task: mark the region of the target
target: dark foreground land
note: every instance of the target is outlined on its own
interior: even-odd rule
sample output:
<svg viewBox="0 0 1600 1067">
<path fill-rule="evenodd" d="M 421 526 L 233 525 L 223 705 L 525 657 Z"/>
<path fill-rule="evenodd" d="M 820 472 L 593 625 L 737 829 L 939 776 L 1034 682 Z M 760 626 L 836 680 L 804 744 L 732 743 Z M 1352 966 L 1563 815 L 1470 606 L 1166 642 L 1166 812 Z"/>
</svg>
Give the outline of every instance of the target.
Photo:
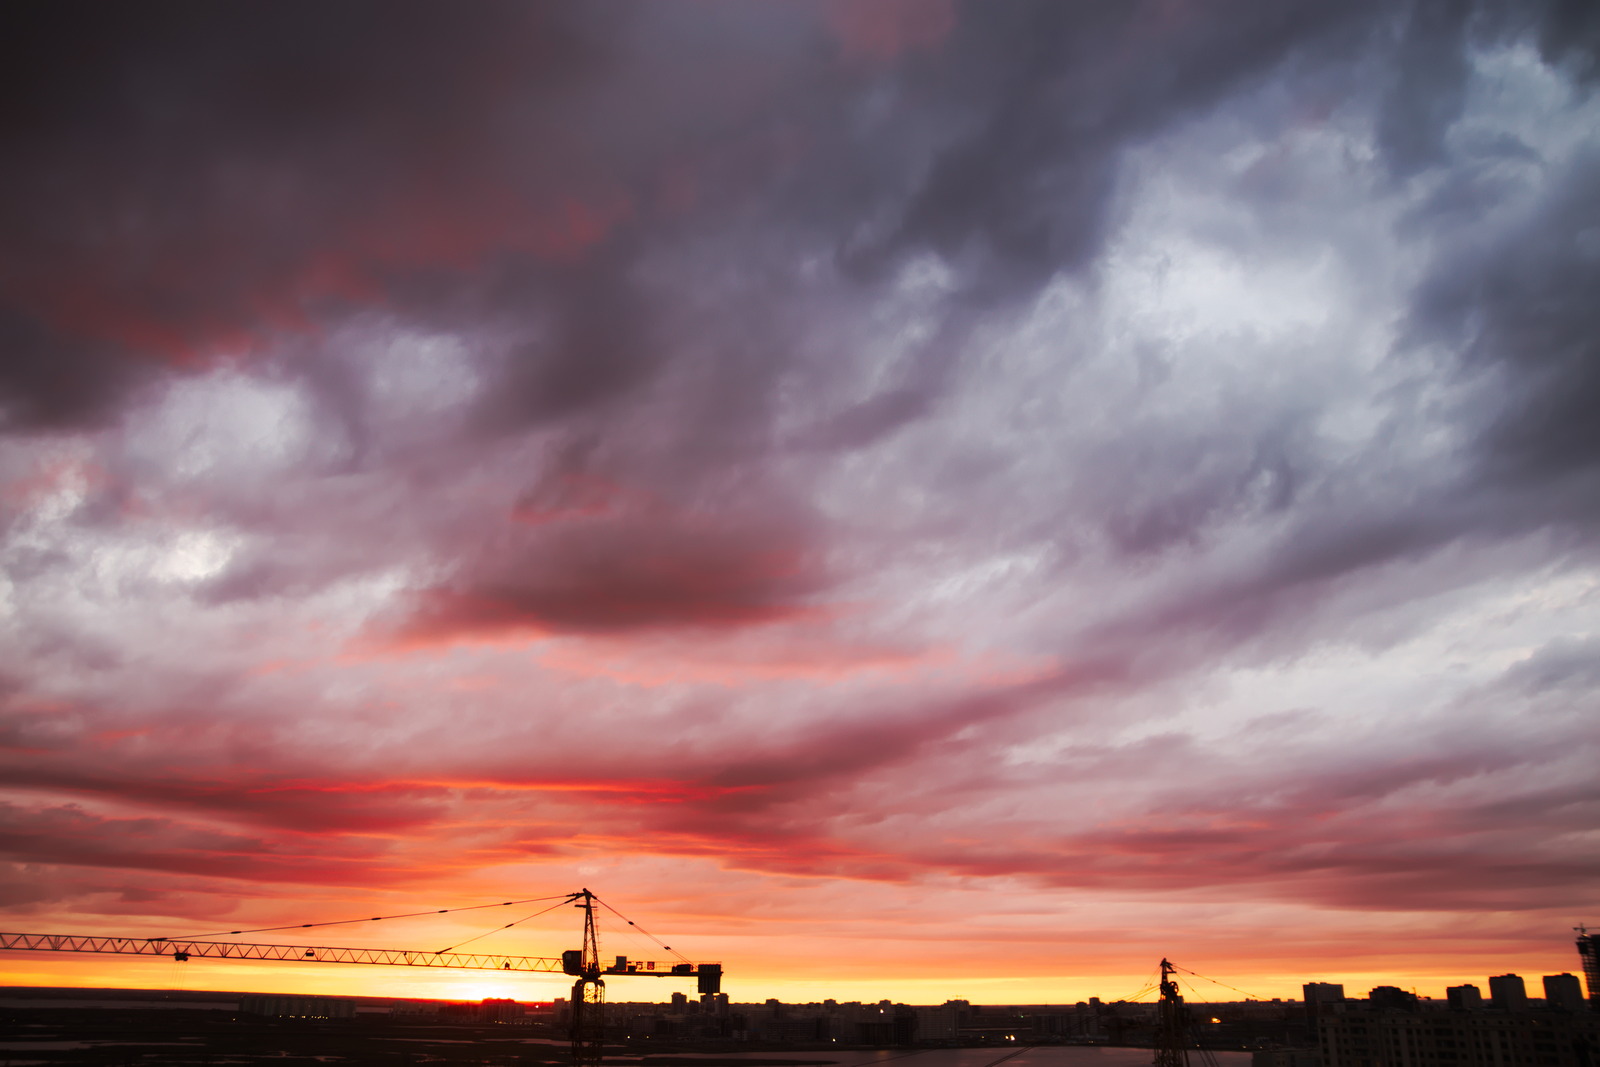
<svg viewBox="0 0 1600 1067">
<path fill-rule="evenodd" d="M 268 1018 L 231 1011 L 107 1006 L 85 1007 L 0 1006 L 0 1067 L 68 1064 L 101 1067 L 273 1064 L 282 1067 L 321 1065 L 483 1065 L 572 1064 L 566 1043 L 530 1032 L 530 1028 L 369 1015 L 329 1020 Z M 800 1067 L 831 1062 L 799 1055 L 768 1060 L 739 1059 L 737 1067 Z M 715 1067 L 729 1062 L 710 1053 L 704 1057 L 673 1056 L 671 1067 Z M 606 1059 L 653 1067 L 652 1056 L 640 1057 L 639 1050 L 618 1048 Z M 670 1051 L 694 1052 L 687 1047 Z"/>
</svg>

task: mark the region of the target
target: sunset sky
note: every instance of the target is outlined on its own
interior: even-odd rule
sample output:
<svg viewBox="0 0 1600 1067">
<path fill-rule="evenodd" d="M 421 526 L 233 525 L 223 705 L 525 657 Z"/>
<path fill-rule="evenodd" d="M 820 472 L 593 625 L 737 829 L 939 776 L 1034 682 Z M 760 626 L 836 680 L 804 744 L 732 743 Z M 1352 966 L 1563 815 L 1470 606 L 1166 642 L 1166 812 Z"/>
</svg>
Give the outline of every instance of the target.
<svg viewBox="0 0 1600 1067">
<path fill-rule="evenodd" d="M 1582 0 L 770 0 L 86 3 L 8 4 L 0 80 L 0 930 L 175 936 L 548 896 L 586 886 L 690 959 L 724 961 L 732 999 L 1053 1002 L 1132 994 L 1164 957 L 1257 996 L 1296 996 L 1306 980 L 1415 988 L 1577 970 L 1571 926 L 1600 919 L 1600 10 Z M 568 980 L 457 972 L 1 952 L 0 982 L 552 999 Z M 316 943 L 437 949 L 537 911 L 537 905 L 319 930 Z M 565 908 L 474 943 L 482 950 L 549 957 L 578 944 L 578 913 Z M 692 985 L 616 979 L 611 999 L 661 1000 Z M 663 957 L 613 919 L 602 954 Z"/>
</svg>

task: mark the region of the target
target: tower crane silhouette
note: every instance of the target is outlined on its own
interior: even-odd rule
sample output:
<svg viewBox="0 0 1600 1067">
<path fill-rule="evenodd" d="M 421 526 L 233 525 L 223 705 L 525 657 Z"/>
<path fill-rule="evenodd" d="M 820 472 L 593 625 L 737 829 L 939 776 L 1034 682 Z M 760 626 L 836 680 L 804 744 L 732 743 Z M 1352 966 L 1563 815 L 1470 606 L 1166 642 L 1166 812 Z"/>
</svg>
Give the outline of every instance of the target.
<svg viewBox="0 0 1600 1067">
<path fill-rule="evenodd" d="M 633 961 L 619 955 L 609 967 L 601 964 L 595 914 L 597 904 L 623 917 L 586 888 L 558 897 L 552 908 L 569 903 L 585 912 L 581 948 L 566 951 L 558 958 L 438 951 L 247 943 L 191 938 L 139 938 L 93 935 L 0 932 L 0 950 L 167 956 L 182 962 L 197 957 L 313 963 L 337 963 L 529 972 L 562 973 L 576 977 L 572 990 L 571 1033 L 574 1060 L 586 1066 L 600 1063 L 604 1037 L 604 976 L 631 976 L 696 979 L 701 995 L 721 992 L 722 964 L 692 962 L 675 953 L 676 961 Z M 274 930 L 301 929 L 429 915 L 530 902 L 509 901 L 496 905 L 482 905 L 331 922 L 222 932 L 233 935 Z"/>
<path fill-rule="evenodd" d="M 1200 1048 L 1193 1034 L 1192 1024 L 1175 976 L 1178 969 L 1164 957 L 1160 962 L 1159 998 L 1157 1010 L 1157 1023 L 1154 1043 L 1153 1067 L 1191 1067 L 1191 1052 L 1203 1067 L 1216 1067 L 1216 1058 L 1210 1051 Z"/>
<path fill-rule="evenodd" d="M 601 967 L 594 911 L 596 898 L 586 887 L 573 897 L 576 906 L 584 911 L 583 948 L 562 953 L 563 972 L 578 978 L 573 985 L 571 1004 L 571 1035 L 574 1060 L 581 1064 L 598 1064 L 602 1058 L 604 1037 L 604 975 L 635 974 L 650 974 L 661 976 L 653 963 L 631 963 L 624 957 L 618 957 L 610 968 Z M 715 995 L 721 991 L 722 967 L 720 963 L 680 963 L 672 964 L 671 975 L 696 976 L 698 993 Z"/>
</svg>

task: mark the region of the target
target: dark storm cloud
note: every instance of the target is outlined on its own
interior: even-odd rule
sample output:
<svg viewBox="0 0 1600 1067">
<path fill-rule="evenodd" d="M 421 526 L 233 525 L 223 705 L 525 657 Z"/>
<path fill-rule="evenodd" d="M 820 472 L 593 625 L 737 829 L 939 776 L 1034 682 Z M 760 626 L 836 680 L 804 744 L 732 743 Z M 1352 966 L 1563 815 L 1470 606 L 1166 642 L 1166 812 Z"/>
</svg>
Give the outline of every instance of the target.
<svg viewBox="0 0 1600 1067">
<path fill-rule="evenodd" d="M 1229 10 L 1182 6 L 1088 4 L 974 6 L 936 63 L 909 64 L 901 92 L 913 107 L 932 105 L 948 114 L 949 131 L 894 214 L 898 220 L 884 237 L 854 252 L 851 259 L 869 266 L 932 250 L 963 270 L 967 296 L 979 301 L 1025 298 L 1053 274 L 1083 268 L 1103 245 L 1120 151 L 1136 140 L 1215 102 L 1221 95 L 1271 71 L 1290 57 L 1338 45 L 1336 31 L 1358 19 L 1367 6 L 1290 3 Z"/>
<path fill-rule="evenodd" d="M 105 419 L 131 386 L 152 376 L 152 368 L 116 358 L 107 343 L 90 341 L 61 332 L 24 314 L 0 309 L 0 405 L 0 428 L 10 431 L 69 427 Z"/>
<path fill-rule="evenodd" d="M 986 876 L 1029 875 L 1061 887 L 1161 891 L 1181 882 L 1197 886 L 1253 886 L 1266 896 L 1348 908 L 1428 911 L 1542 907 L 1557 899 L 1580 904 L 1600 865 L 1526 829 L 1535 824 L 1557 836 L 1594 825 L 1597 791 L 1583 786 L 1545 787 L 1538 782 L 1559 760 L 1587 743 L 1578 730 L 1543 744 L 1510 748 L 1500 738 L 1469 726 L 1461 737 L 1419 745 L 1414 737 L 1391 738 L 1396 755 L 1352 760 L 1344 768 L 1306 762 L 1278 745 L 1266 746 L 1248 730 L 1224 748 L 1272 750 L 1271 761 L 1244 760 L 1206 785 L 1178 784 L 1151 793 L 1143 810 L 1072 833 L 1038 832 L 973 839 L 964 847 L 916 846 L 902 853 L 906 869 L 959 870 Z M 1127 755 L 1148 776 L 1189 763 L 1228 763 L 1233 756 L 1176 735 L 1131 746 Z M 1491 775 L 1532 771 L 1532 777 L 1495 779 L 1504 795 L 1492 800 L 1462 800 L 1471 793 L 1450 792 Z M 1041 766 L 1040 775 L 1078 775 L 1075 761 Z M 945 809 L 930 795 L 926 815 Z M 1093 767 L 1102 771 L 1113 763 L 1097 756 Z"/>
<path fill-rule="evenodd" d="M 223 355 L 293 344 L 363 310 L 383 307 L 409 322 L 448 327 L 489 324 L 508 336 L 537 335 L 514 344 L 489 413 L 491 426 L 553 420 L 634 390 L 669 356 L 629 273 L 640 229 L 702 219 L 772 176 L 763 123 L 784 121 L 754 109 L 826 78 L 824 27 L 815 14 L 778 4 L 713 14 L 695 4 L 655 10 L 608 4 L 483 4 L 462 12 L 441 4 L 245 4 L 228 10 L 174 1 L 131 13 L 70 5 L 25 5 L 8 39 L 9 149 L 14 162 L 3 190 L 10 242 L 0 268 L 0 297 L 31 337 L 53 331 L 88 352 L 47 379 L 32 356 L 10 369 L 13 421 L 90 420 L 106 415 L 131 367 L 193 369 Z M 756 166 L 725 162 L 756 144 Z M 316 373 L 314 388 L 337 389 L 336 376 Z"/>
<path fill-rule="evenodd" d="M 8 43 L 11 167 L 4 192 L 11 241 L 0 274 L 0 296 L 34 333 L 53 331 L 97 342 L 65 384 L 42 381 L 23 364 L 12 376 L 14 419 L 104 417 L 131 364 L 187 364 L 307 330 L 374 303 L 429 320 L 548 318 L 550 328 L 511 356 L 498 412 L 543 421 L 633 391 L 674 353 L 629 273 L 636 252 L 676 230 L 657 190 L 680 175 L 691 196 L 684 224 L 715 232 L 749 211 L 850 263 L 888 265 L 931 250 L 961 269 L 963 295 L 979 304 L 1024 298 L 1057 271 L 1083 268 L 1102 244 L 1120 149 L 1319 43 L 1360 9 L 1301 3 L 1237 15 L 1109 5 L 1019 5 L 960 12 L 933 61 L 930 41 L 897 57 L 894 71 L 852 66 L 815 10 L 761 4 L 729 14 L 681 4 L 643 11 L 617 5 L 340 5 L 203 5 L 163 2 L 132 13 L 66 4 L 25 6 Z M 878 80 L 904 114 L 864 120 L 855 96 Z M 751 143 L 787 159 L 730 168 L 720 161 Z"/>
<path fill-rule="evenodd" d="M 93 796 L 200 812 L 213 816 L 283 829 L 311 832 L 395 832 L 428 823 L 440 813 L 439 789 L 422 786 L 368 789 L 327 780 L 304 783 L 284 769 L 240 767 L 228 780 L 175 776 L 171 768 L 131 767 L 120 773 L 86 772 L 33 760 L 7 766 L 7 777 L 13 788 Z"/>
<path fill-rule="evenodd" d="M 524 130 L 506 128 L 517 109 L 548 106 L 550 92 L 593 64 L 592 40 L 569 31 L 563 9 L 487 3 L 464 13 L 433 4 L 339 6 L 250 4 L 229 8 L 175 1 L 132 10 L 70 4 L 26 4 L 13 11 L 4 67 L 8 166 L 2 197 L 9 240 L 0 268 L 0 298 L 34 327 L 98 342 L 101 360 L 80 359 L 83 389 L 112 390 L 121 359 L 191 363 L 268 334 L 301 331 L 334 309 L 381 300 L 391 276 L 444 264 L 459 270 L 501 246 L 559 252 L 595 237 L 572 229 L 584 205 L 584 161 L 564 159 L 564 171 L 539 165 L 542 154 L 568 155 L 557 115 Z M 42 404 L 27 379 L 15 382 L 24 412 Z M 520 183 L 550 202 L 532 205 L 509 191 Z M 103 414 L 81 402 L 71 414 Z"/>
<path fill-rule="evenodd" d="M 1499 398 L 1482 441 L 1487 475 L 1513 488 L 1531 482 L 1558 492 L 1565 481 L 1569 492 L 1548 498 L 1550 519 L 1592 520 L 1594 478 L 1600 463 L 1600 429 L 1592 415 L 1600 401 L 1600 312 L 1592 297 L 1600 283 L 1600 162 L 1588 155 L 1567 172 L 1554 175 L 1550 195 L 1495 239 L 1441 262 L 1418 296 L 1418 315 L 1430 329 L 1461 344 L 1466 352 L 1465 371 L 1491 374 L 1491 387 Z"/>
<path fill-rule="evenodd" d="M 134 13 L 63 4 L 26 6 L 10 41 L 7 126 L 15 160 L 3 198 L 11 233 L 0 288 L 18 339 L 6 357 L 14 425 L 63 424 L 106 417 L 129 384 L 257 334 L 293 337 L 374 304 L 438 325 L 487 320 L 514 338 L 492 357 L 485 420 L 498 429 L 583 417 L 595 431 L 626 439 L 640 410 L 633 402 L 668 367 L 731 348 L 695 386 L 739 399 L 678 416 L 667 443 L 681 468 L 761 457 L 771 434 L 720 435 L 733 407 L 767 421 L 804 323 L 703 343 L 667 326 L 696 277 L 648 285 L 638 277 L 644 256 L 691 233 L 727 234 L 725 249 L 766 280 L 738 295 L 797 283 L 767 261 L 810 247 L 833 253 L 870 300 L 896 265 L 933 252 L 958 278 L 936 331 L 887 390 L 818 413 L 794 443 L 850 451 L 933 415 L 971 341 L 973 309 L 1019 303 L 1055 274 L 1089 265 L 1105 240 L 1122 152 L 1281 70 L 1368 58 L 1391 75 L 1379 105 L 1379 143 L 1399 175 L 1442 162 L 1443 132 L 1459 113 L 1468 46 L 1533 25 L 1549 55 L 1581 52 L 1592 20 L 1568 3 L 1512 15 L 1504 6 L 1426 3 L 1393 10 L 1377 5 L 969 5 L 909 47 L 839 47 L 817 11 L 761 5 L 713 16 L 696 5 L 475 5 L 467 12 L 436 5 L 152 5 Z M 1493 440 L 1501 453 L 1546 466 L 1581 454 L 1592 354 L 1582 348 L 1581 298 L 1594 263 L 1584 258 L 1584 181 L 1574 175 L 1566 208 L 1552 208 L 1547 224 L 1432 282 L 1424 317 L 1461 318 L 1483 293 L 1491 304 L 1487 341 L 1521 359 Z M 1183 546 L 1270 481 L 1273 506 L 1287 506 L 1320 460 L 1277 422 L 1232 470 L 1199 466 L 1213 440 L 1205 430 L 1134 473 L 1154 484 L 1110 515 L 1105 533 L 1131 556 Z M 1355 516 L 1352 536 L 1284 569 L 1288 583 L 1415 552 L 1455 534 L 1427 515 Z M 457 591 L 509 617 L 571 623 L 602 562 L 558 583 L 515 562 Z M 362 400 L 329 360 L 316 360 L 309 385 L 359 438 Z M 618 579 L 647 620 L 693 598 L 687 564 L 670 590 Z M 271 587 L 275 569 L 263 562 L 217 580 L 216 593 Z M 756 221 L 789 239 L 768 252 L 741 232 Z M 767 593 L 728 587 L 709 600 L 762 606 Z M 1558 261 L 1545 254 L 1557 232 L 1574 234 Z M 718 338 L 741 310 L 715 308 Z M 682 475 L 658 471 L 657 484 L 681 492 Z M 715 533 L 698 557 L 721 550 Z"/>
<path fill-rule="evenodd" d="M 1427 376 L 1455 380 L 1464 390 L 1450 399 L 1418 403 L 1396 389 L 1389 421 L 1360 465 L 1332 464 L 1304 422 L 1307 410 L 1237 411 L 1222 426 L 1153 428 L 1103 461 L 1118 486 L 1104 528 L 1109 542 L 1133 558 L 1158 557 L 1204 545 L 1244 517 L 1283 523 L 1283 535 L 1244 568 L 1190 574 L 1106 632 L 1121 638 L 1157 630 L 1175 636 L 1200 632 L 1224 643 L 1281 631 L 1285 619 L 1303 623 L 1327 596 L 1387 567 L 1418 565 L 1449 545 L 1475 551 L 1549 531 L 1562 553 L 1592 554 L 1600 489 L 1600 431 L 1592 414 L 1600 402 L 1600 315 L 1590 294 L 1600 288 L 1600 172 L 1590 152 L 1567 164 L 1537 158 L 1526 145 L 1466 143 L 1462 160 L 1392 148 L 1391 164 L 1432 171 L 1440 186 L 1400 223 L 1407 235 L 1441 250 L 1410 297 L 1409 321 L 1392 358 L 1423 360 Z M 1392 462 L 1393 442 L 1441 414 L 1462 445 L 1432 466 Z"/>
<path fill-rule="evenodd" d="M 1504 674 L 1494 690 L 1526 723 L 1411 707 L 1401 685 L 1208 740 L 1169 718 L 1229 714 L 1228 675 L 1295 668 L 1325 647 L 1394 645 L 1394 676 L 1446 663 L 1397 639 L 1452 616 L 1426 603 L 1376 635 L 1366 621 L 1436 594 L 1560 569 L 1594 533 L 1600 167 L 1558 159 L 1539 131 L 1472 128 L 1479 51 L 1535 41 L 1576 108 L 1591 90 L 1595 18 L 1574 4 L 1080 3 L 291 3 L 20 6 L 0 64 L 6 167 L 0 181 L 0 429 L 29 453 L 5 499 L 6 626 L 19 713 L 0 718 L 0 847 L 19 865 L 134 872 L 135 897 L 155 872 L 341 885 L 600 853 L 705 857 L 748 871 L 906 881 L 969 875 L 1141 893 L 1209 885 L 1348 908 L 1523 907 L 1537 894 L 1574 900 L 1595 865 L 1550 853 L 1554 835 L 1592 824 L 1594 798 L 1560 762 L 1589 742 L 1564 716 L 1595 689 L 1592 647 L 1555 641 Z M 1361 332 L 1308 314 L 1293 340 L 1253 340 L 1228 300 L 1270 302 L 1277 253 L 1299 241 L 1362 276 L 1432 255 L 1388 365 L 1295 377 Z M 1116 393 L 1123 333 L 1161 333 L 1154 293 L 1189 233 L 1154 233 L 1158 264 L 1113 264 L 1140 189 L 1130 170 L 1159 147 L 1180 190 L 1205 153 L 1261 157 L 1205 190 L 1245 221 L 1194 219 L 1198 238 L 1239 253 L 1243 297 L 1200 255 L 1192 317 L 1218 329 L 1140 342 L 1139 388 Z M 78 429 L 85 455 L 59 462 L 48 449 Z M 1553 532 L 1552 547 L 1506 562 L 1519 540 Z M 1356 309 L 1333 270 L 1328 317 Z M 1204 122 L 1241 128 L 1170 147 Z M 28 465 L 71 469 L 40 490 Z M 1295 138 L 1334 147 L 1295 158 Z"/>
<path fill-rule="evenodd" d="M 1551 0 L 1539 6 L 1538 27 L 1538 42 L 1543 53 L 1555 62 L 1570 65 L 1583 81 L 1592 82 L 1600 72 L 1600 12 L 1584 0 Z"/>
<path fill-rule="evenodd" d="M 15 790 L 123 801 L 284 830 L 383 833 L 427 824 L 440 813 L 441 788 L 421 784 L 386 788 L 340 782 L 337 775 L 314 769 L 282 739 L 267 731 L 215 730 L 207 724 L 149 718 L 131 731 L 99 717 L 78 720 L 78 730 L 53 729 L 62 715 L 9 716 L 0 762 L 7 784 Z M 188 768 L 200 762 L 227 769 L 226 773 L 201 776 Z M 77 757 L 87 752 L 116 755 L 106 764 L 87 764 Z M 159 740 L 155 750 L 142 742 L 148 737 Z"/>
<path fill-rule="evenodd" d="M 1423 3 L 1384 12 L 1366 23 L 1365 60 L 1383 70 L 1388 81 L 1377 101 L 1377 144 L 1390 171 L 1403 177 L 1427 172 L 1439 189 L 1405 220 L 1403 232 L 1415 241 L 1439 241 L 1443 252 L 1415 296 L 1414 330 L 1448 346 L 1447 362 L 1469 377 L 1491 371 L 1490 399 L 1456 413 L 1461 437 L 1474 443 L 1473 467 L 1453 484 L 1426 484 L 1423 471 L 1394 472 L 1416 482 L 1407 501 L 1390 503 L 1330 468 L 1303 421 L 1311 406 L 1266 416 L 1241 410 L 1223 425 L 1153 426 L 1132 435 L 1137 464 L 1119 449 L 1104 458 L 1109 468 L 1125 467 L 1105 532 L 1118 549 L 1138 557 L 1202 542 L 1209 530 L 1246 514 L 1267 515 L 1286 508 L 1304 515 L 1302 535 L 1286 541 L 1283 553 L 1248 580 L 1267 595 L 1395 560 L 1414 559 L 1457 538 L 1518 536 L 1552 521 L 1586 526 L 1592 492 L 1594 371 L 1592 303 L 1584 297 L 1596 284 L 1595 167 L 1585 156 L 1567 172 L 1509 134 L 1487 143 L 1464 134 L 1451 146 L 1445 136 L 1461 115 L 1472 49 L 1499 45 L 1534 26 L 1568 25 L 1574 35 L 1560 44 L 1541 30 L 1545 52 L 1554 60 L 1592 47 L 1581 27 L 1593 21 L 1565 4 L 1537 8 L 1461 3 Z M 1525 216 L 1476 240 L 1484 213 L 1518 197 L 1534 206 Z M 1195 616 L 1212 618 L 1224 599 L 1240 611 L 1274 614 L 1254 596 L 1235 589 L 1194 607 Z M 1295 45 L 1281 52 L 1304 60 L 1313 26 L 1298 23 L 1284 31 Z M 1497 164 L 1507 159 L 1544 168 L 1533 180 Z M 1548 492 L 1530 490 L 1529 478 L 1564 480 Z M 1395 417 L 1426 418 L 1427 413 L 1396 408 Z M 1326 32 L 1325 46 L 1349 41 Z"/>
<path fill-rule="evenodd" d="M 638 16 L 621 7 L 483 5 L 448 14 L 438 5 L 342 5 L 337 12 L 275 4 L 215 9 L 175 4 L 128 15 L 62 6 L 28 8 L 11 71 L 18 165 L 5 196 L 18 235 L 0 278 L 20 340 L 6 359 L 14 426 L 103 419 L 129 384 L 254 336 L 291 336 L 374 303 L 435 324 L 489 320 L 518 338 L 493 359 L 484 419 L 498 429 L 578 417 L 612 435 L 629 435 L 630 401 L 669 365 L 724 350 L 702 391 L 735 381 L 737 399 L 682 418 L 674 431 L 682 465 L 748 460 L 771 446 L 771 434 L 719 430 L 741 418 L 763 421 L 795 355 L 790 325 L 700 344 L 665 325 L 692 278 L 647 289 L 637 277 L 639 257 L 689 227 L 736 234 L 742 209 L 840 258 L 848 277 L 883 279 L 891 266 L 932 251 L 956 269 L 959 281 L 941 327 L 886 392 L 819 415 L 794 444 L 850 450 L 931 415 L 971 342 L 973 309 L 1021 302 L 1058 271 L 1082 269 L 1102 247 L 1122 150 L 1284 65 L 1341 55 L 1392 25 L 1360 5 L 1286 4 L 1263 10 L 1049 4 L 961 10 L 939 42 L 854 69 L 825 41 L 825 25 L 773 9 L 716 20 L 690 5 Z M 1381 142 L 1403 172 L 1437 159 L 1441 128 L 1458 111 L 1466 11 L 1427 3 L 1401 16 Z M 1256 483 L 1256 470 L 1184 484 L 1110 518 L 1109 535 L 1134 555 L 1186 542 Z M 561 591 L 512 571 L 486 599 L 548 622 L 567 618 Z M 360 450 L 363 401 L 331 359 L 304 373 Z M 752 86 L 762 112 L 701 89 L 702 69 L 745 80 L 741 56 L 756 50 L 772 69 Z M 265 564 L 231 572 L 214 590 L 259 589 L 273 581 Z M 661 208 L 657 191 L 676 174 L 691 192 L 679 220 Z M 787 127 L 799 147 L 783 168 L 761 161 L 772 136 Z M 1293 493 L 1295 471 L 1258 448 L 1281 497 Z M 872 89 L 894 102 L 890 119 L 874 118 L 852 94 Z M 642 32 L 656 54 L 646 78 L 632 78 Z M 714 335 L 726 336 L 740 310 L 722 308 Z M 640 602 L 683 598 L 638 588 Z M 794 284 L 779 270 L 766 285 Z"/>
<path fill-rule="evenodd" d="M 120 818 L 99 816 L 74 805 L 32 808 L 0 802 L 0 855 L 14 862 L 55 866 L 107 868 L 240 878 L 274 882 L 319 882 L 325 884 L 354 884 L 381 849 L 343 841 L 336 847 L 318 838 L 268 841 L 257 836 L 228 833 L 164 818 Z"/>
<path fill-rule="evenodd" d="M 1378 143 L 1393 174 L 1403 178 L 1450 161 L 1451 150 L 1445 141 L 1451 126 L 1463 115 L 1473 50 L 1522 37 L 1530 33 L 1546 61 L 1572 68 L 1580 81 L 1592 79 L 1600 53 L 1600 22 L 1591 5 L 1571 0 L 1545 0 L 1535 3 L 1475 2 L 1471 0 L 1419 0 L 1393 9 L 1393 53 L 1384 57 L 1386 82 L 1377 130 Z"/>
<path fill-rule="evenodd" d="M 1466 19 L 1472 12 L 1471 5 L 1450 0 L 1422 0 L 1409 8 L 1393 60 L 1393 81 L 1384 99 L 1377 138 L 1394 173 L 1406 177 L 1444 159 L 1444 133 L 1462 112 L 1469 69 L 1466 47 Z"/>
<path fill-rule="evenodd" d="M 554 322 L 550 337 L 526 344 L 507 359 L 507 380 L 492 400 L 490 413 L 516 425 L 553 418 L 626 394 L 647 379 L 663 355 L 650 324 L 651 308 L 611 264 L 603 262 L 592 266 L 570 268 L 550 278 L 546 297 Z"/>
<path fill-rule="evenodd" d="M 1496 499 L 1509 525 L 1534 526 L 1550 521 L 1579 530 L 1592 529 L 1600 435 L 1590 414 L 1600 399 L 1600 319 L 1590 295 L 1600 283 L 1600 168 L 1591 146 L 1568 162 L 1545 158 L 1520 139 L 1482 143 L 1463 138 L 1455 150 L 1444 146 L 1443 130 L 1460 115 L 1467 46 L 1520 31 L 1532 21 L 1540 49 L 1549 61 L 1574 66 L 1587 80 L 1600 53 L 1600 19 L 1591 6 L 1562 2 L 1523 6 L 1436 4 L 1417 7 L 1401 53 L 1411 52 L 1387 115 L 1385 147 L 1392 164 L 1405 174 L 1431 166 L 1441 179 L 1439 189 L 1407 222 L 1410 235 L 1438 240 L 1442 252 L 1412 298 L 1413 335 L 1459 353 L 1461 374 L 1485 385 L 1480 403 L 1459 414 L 1477 451 L 1480 480 L 1462 488 L 1486 502 Z"/>
<path fill-rule="evenodd" d="M 419 608 L 402 630 L 408 640 L 436 640 L 534 632 L 610 632 L 665 627 L 737 627 L 796 617 L 809 610 L 804 599 L 821 584 L 807 561 L 803 545 L 776 537 L 756 538 L 743 531 L 607 524 L 537 540 L 527 553 L 461 585 L 424 591 Z"/>
<path fill-rule="evenodd" d="M 1503 682 L 1508 688 L 1519 693 L 1536 695 L 1548 692 L 1567 692 L 1578 694 L 1600 688 L 1600 640 L 1592 638 L 1570 638 L 1551 643 L 1517 664 L 1507 672 Z"/>
</svg>

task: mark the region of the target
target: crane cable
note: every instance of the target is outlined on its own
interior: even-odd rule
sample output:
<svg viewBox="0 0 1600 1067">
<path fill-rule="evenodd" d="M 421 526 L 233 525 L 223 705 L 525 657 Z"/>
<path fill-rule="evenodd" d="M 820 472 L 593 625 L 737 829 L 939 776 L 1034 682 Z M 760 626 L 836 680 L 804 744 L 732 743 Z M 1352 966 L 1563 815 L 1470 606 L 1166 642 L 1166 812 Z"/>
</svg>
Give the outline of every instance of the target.
<svg viewBox="0 0 1600 1067">
<path fill-rule="evenodd" d="M 1124 1003 L 1136 1001 L 1138 997 L 1155 990 L 1159 982 L 1153 981 L 1146 984 L 1146 985 L 1133 994 L 1108 1002 L 1111 1003 Z M 1159 970 L 1154 974 L 1159 975 Z"/>
<path fill-rule="evenodd" d="M 596 896 L 594 899 L 609 911 L 654 942 L 664 950 L 671 953 L 680 961 L 686 963 L 692 962 L 686 957 L 676 951 L 633 921 L 628 919 L 613 907 Z"/>
<path fill-rule="evenodd" d="M 671 952 L 679 961 L 683 961 L 683 957 L 647 934 L 641 932 L 637 925 L 630 926 L 618 924 L 615 916 L 608 914 L 597 914 L 597 929 L 607 937 L 626 939 L 624 943 L 630 946 L 629 958 L 642 958 L 641 953 L 646 956 L 651 955 L 653 951 L 649 946 L 653 945 Z"/>
<path fill-rule="evenodd" d="M 537 898 L 531 898 L 487 904 L 314 923 L 291 924 L 271 927 L 219 931 L 168 938 L 149 938 L 148 941 L 187 941 L 210 937 L 326 927 L 478 910 L 554 900 L 555 904 L 507 924 L 484 932 L 455 945 L 439 950 L 438 955 L 472 943 L 497 931 L 510 928 L 549 912 L 581 894 L 570 893 Z M 682 962 L 692 962 L 606 902 L 595 896 L 593 900 Z"/>
<path fill-rule="evenodd" d="M 547 913 L 565 904 L 572 897 L 564 897 L 548 907 L 498 928 L 486 931 L 467 940 L 437 951 L 436 954 L 442 954 L 447 953 L 504 929 L 508 929 L 531 919 Z"/>
<path fill-rule="evenodd" d="M 1253 1000 L 1262 1000 L 1263 998 L 1238 988 L 1200 974 L 1174 964 L 1173 967 L 1177 970 L 1181 970 L 1188 974 L 1201 978 L 1212 983 L 1242 994 L 1248 999 Z"/>
<path fill-rule="evenodd" d="M 291 924 L 271 927 L 221 931 L 170 938 L 148 938 L 147 941 L 185 941 L 217 936 L 226 936 L 250 933 L 273 932 L 295 929 L 305 929 L 393 919 L 397 919 L 483 909 L 554 900 L 566 901 L 576 894 L 559 895 L 462 907 L 316 923 Z"/>
</svg>

